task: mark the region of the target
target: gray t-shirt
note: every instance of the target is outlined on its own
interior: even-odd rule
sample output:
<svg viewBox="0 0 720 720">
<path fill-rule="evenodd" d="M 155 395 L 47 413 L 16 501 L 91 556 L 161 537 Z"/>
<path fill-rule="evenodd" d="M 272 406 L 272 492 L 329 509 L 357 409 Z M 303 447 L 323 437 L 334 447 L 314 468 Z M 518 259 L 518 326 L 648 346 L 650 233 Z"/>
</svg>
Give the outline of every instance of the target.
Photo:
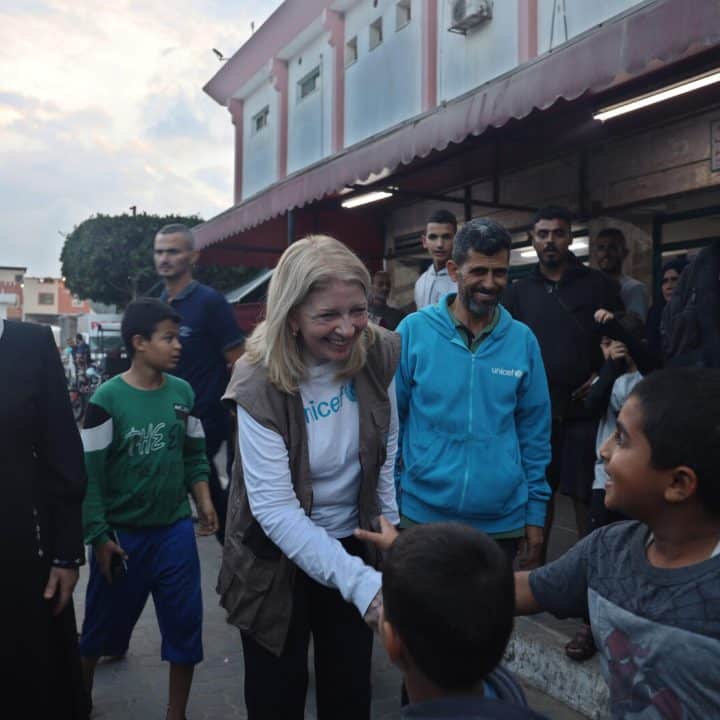
<svg viewBox="0 0 720 720">
<path fill-rule="evenodd" d="M 531 573 L 530 584 L 534 596 L 542 608 L 559 617 L 579 617 L 588 611 L 595 640 L 600 654 L 602 670 L 610 690 L 612 718 L 629 720 L 703 720 L 717 716 L 720 705 L 720 555 L 688 567 L 677 569 L 656 569 L 647 560 L 645 548 L 649 533 L 647 526 L 631 521 L 616 523 L 596 530 L 556 561 Z"/>
</svg>

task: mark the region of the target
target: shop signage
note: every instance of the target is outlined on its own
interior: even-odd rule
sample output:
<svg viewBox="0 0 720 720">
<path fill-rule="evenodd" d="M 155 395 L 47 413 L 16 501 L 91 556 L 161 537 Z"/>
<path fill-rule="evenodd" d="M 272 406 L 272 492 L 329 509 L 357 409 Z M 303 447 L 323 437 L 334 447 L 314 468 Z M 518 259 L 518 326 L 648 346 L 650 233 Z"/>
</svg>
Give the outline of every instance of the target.
<svg viewBox="0 0 720 720">
<path fill-rule="evenodd" d="M 711 121 L 711 172 L 720 172 L 720 120 Z"/>
</svg>

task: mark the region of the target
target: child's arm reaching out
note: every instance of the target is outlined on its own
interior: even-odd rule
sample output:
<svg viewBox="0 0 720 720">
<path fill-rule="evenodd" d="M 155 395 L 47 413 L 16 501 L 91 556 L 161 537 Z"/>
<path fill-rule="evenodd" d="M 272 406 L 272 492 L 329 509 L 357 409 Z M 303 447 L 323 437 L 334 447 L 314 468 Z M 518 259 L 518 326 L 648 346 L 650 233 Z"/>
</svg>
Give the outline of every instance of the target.
<svg viewBox="0 0 720 720">
<path fill-rule="evenodd" d="M 587 589 L 584 557 L 588 542 L 587 538 L 580 542 L 560 559 L 532 572 L 518 572 L 514 573 L 515 589 L 515 615 L 526 615 L 547 611 L 562 617 L 581 617 L 587 612 L 586 603 Z M 356 529 L 354 534 L 358 539 L 373 543 L 383 551 L 387 551 L 398 536 L 398 532 L 383 516 L 379 517 L 380 532 L 376 532 Z M 530 575 L 535 574 L 534 581 L 538 590 L 543 593 L 541 604 L 531 586 Z"/>
<path fill-rule="evenodd" d="M 529 580 L 530 572 L 514 572 L 515 586 L 515 615 L 527 615 L 536 613 L 541 611 L 542 609 L 533 595 Z"/>
</svg>

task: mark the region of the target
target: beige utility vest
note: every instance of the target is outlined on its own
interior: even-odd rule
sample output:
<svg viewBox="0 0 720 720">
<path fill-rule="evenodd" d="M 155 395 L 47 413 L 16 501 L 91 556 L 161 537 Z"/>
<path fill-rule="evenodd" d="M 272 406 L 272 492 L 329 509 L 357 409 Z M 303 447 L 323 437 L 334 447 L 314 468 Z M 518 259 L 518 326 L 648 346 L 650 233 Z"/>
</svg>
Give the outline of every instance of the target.
<svg viewBox="0 0 720 720">
<path fill-rule="evenodd" d="M 248 633 L 262 646 L 278 656 L 283 651 L 292 613 L 292 593 L 296 567 L 266 535 L 251 513 L 244 482 L 241 459 L 238 451 L 235 458 L 228 505 L 225 542 L 217 589 L 229 623 Z M 359 414 L 359 459 L 362 471 L 358 505 L 360 528 L 374 528 L 379 512 L 377 497 L 378 475 L 385 461 L 390 419 L 390 404 L 388 392 L 399 358 L 400 335 L 375 326 L 376 341 L 368 348 L 366 364 L 354 378 Z M 300 392 L 289 394 L 280 391 L 269 382 L 266 369 L 260 365 L 251 365 L 242 358 L 237 362 L 222 402 L 230 406 L 239 405 L 257 422 L 282 436 L 287 449 L 294 491 L 305 513 L 310 515 L 313 499 L 306 425 Z M 378 555 L 376 549 L 367 544 L 363 560 L 377 567 Z"/>
</svg>

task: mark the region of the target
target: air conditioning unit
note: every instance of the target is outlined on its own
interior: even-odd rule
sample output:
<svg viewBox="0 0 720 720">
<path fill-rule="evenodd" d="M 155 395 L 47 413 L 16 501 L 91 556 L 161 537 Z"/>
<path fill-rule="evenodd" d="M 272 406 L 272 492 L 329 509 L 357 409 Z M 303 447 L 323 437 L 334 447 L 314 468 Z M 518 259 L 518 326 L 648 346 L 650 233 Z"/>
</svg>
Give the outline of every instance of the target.
<svg viewBox="0 0 720 720">
<path fill-rule="evenodd" d="M 492 19 L 493 5 L 492 0 L 449 0 L 451 23 L 448 31 L 464 34 L 469 30 Z"/>
</svg>

